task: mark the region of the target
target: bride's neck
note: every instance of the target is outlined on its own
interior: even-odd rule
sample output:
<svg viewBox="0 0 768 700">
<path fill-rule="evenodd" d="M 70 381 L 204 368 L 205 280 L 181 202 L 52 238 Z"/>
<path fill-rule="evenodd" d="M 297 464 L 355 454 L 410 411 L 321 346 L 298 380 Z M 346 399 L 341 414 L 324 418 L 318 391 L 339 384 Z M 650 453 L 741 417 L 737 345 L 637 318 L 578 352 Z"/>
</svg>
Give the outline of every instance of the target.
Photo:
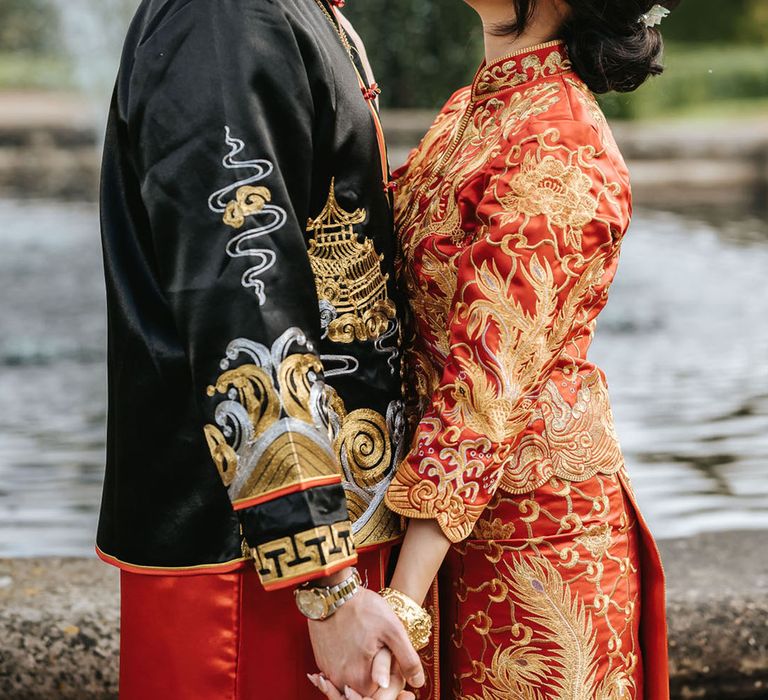
<svg viewBox="0 0 768 700">
<path fill-rule="evenodd" d="M 558 38 L 564 18 L 557 3 L 539 2 L 535 14 L 521 34 L 504 34 L 502 29 L 514 23 L 515 15 L 511 8 L 511 2 L 506 2 L 474 0 L 469 3 L 480 17 L 483 27 L 486 63 L 491 63 L 517 51 L 550 41 Z"/>
</svg>

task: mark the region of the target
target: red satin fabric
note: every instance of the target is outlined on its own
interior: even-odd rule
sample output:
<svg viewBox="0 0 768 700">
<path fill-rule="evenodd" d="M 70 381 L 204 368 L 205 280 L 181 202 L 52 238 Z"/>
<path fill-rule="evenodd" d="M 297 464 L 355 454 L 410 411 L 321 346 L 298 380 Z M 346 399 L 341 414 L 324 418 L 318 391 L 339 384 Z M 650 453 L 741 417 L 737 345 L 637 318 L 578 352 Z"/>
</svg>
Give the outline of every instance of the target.
<svg viewBox="0 0 768 700">
<path fill-rule="evenodd" d="M 250 569 L 241 572 L 180 577 L 137 574 L 125 571 L 121 572 L 121 635 L 120 700 L 305 700 L 320 696 L 306 678 L 306 673 L 317 671 L 307 632 L 306 619 L 297 611 L 291 591 L 265 592 L 260 586 L 256 572 Z M 382 585 L 388 552 L 368 552 L 360 555 L 358 569 L 374 591 Z"/>
</svg>

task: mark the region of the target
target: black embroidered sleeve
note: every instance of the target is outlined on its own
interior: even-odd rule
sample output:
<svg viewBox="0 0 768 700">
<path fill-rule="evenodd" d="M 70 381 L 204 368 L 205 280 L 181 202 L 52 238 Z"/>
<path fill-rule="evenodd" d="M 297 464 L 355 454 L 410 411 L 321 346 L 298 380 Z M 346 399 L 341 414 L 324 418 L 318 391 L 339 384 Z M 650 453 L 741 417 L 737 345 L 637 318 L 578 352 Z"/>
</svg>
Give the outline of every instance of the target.
<svg viewBox="0 0 768 700">
<path fill-rule="evenodd" d="M 356 561 L 340 466 L 330 443 L 334 391 L 324 383 L 322 365 L 316 349 L 321 331 L 320 313 L 305 235 L 313 165 L 314 86 L 298 41 L 276 3 L 186 3 L 159 26 L 135 57 L 147 79 L 130 98 L 127 119 L 138 135 L 134 152 L 146 209 L 148 238 L 168 309 L 183 342 L 200 401 L 201 430 L 242 525 L 244 535 L 266 588 L 285 587 L 334 571 Z"/>
</svg>

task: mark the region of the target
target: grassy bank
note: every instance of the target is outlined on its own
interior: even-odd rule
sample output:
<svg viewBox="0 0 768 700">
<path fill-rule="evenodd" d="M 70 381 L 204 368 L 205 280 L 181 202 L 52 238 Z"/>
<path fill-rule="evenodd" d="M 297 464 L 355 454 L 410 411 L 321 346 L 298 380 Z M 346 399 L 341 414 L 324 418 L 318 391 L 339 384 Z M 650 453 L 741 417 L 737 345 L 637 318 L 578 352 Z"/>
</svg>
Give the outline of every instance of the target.
<svg viewBox="0 0 768 700">
<path fill-rule="evenodd" d="M 59 56 L 14 52 L 16 53 L 0 53 L 0 90 L 65 90 L 73 88 L 72 71 L 67 60 Z"/>
<path fill-rule="evenodd" d="M 667 69 L 664 75 L 651 81 L 635 93 L 628 95 L 611 94 L 601 98 L 606 113 L 611 117 L 621 119 L 639 119 L 681 116 L 701 117 L 768 113 L 768 46 L 683 46 L 669 45 L 666 52 L 665 61 Z"/>
</svg>

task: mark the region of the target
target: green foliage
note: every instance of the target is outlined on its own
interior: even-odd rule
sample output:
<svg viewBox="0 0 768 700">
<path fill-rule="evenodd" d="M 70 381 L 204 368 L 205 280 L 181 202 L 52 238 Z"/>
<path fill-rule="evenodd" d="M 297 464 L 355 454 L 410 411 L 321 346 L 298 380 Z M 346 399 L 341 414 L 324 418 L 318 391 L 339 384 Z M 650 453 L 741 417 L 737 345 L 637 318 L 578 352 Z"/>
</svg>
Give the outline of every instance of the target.
<svg viewBox="0 0 768 700">
<path fill-rule="evenodd" d="M 0 51 L 5 52 L 15 51 L 38 52 L 45 52 L 55 50 L 59 46 L 57 38 L 57 26 L 55 9 L 49 0 L 0 0 Z"/>
<path fill-rule="evenodd" d="M 673 114 L 690 110 L 695 107 L 715 104 L 728 101 L 768 98 L 768 47 L 735 46 L 724 47 L 669 45 L 666 55 L 667 72 L 662 76 L 652 80 L 635 93 L 630 95 L 613 94 L 600 98 L 607 115 L 614 118 L 633 119 Z"/>
<path fill-rule="evenodd" d="M 353 0 L 347 3 L 345 14 L 352 20 L 365 42 L 380 84 L 383 89 L 382 104 L 391 107 L 419 107 L 434 108 L 443 104 L 454 90 L 470 82 L 482 57 L 481 30 L 478 16 L 460 0 Z"/>
<path fill-rule="evenodd" d="M 740 50 L 729 46 L 768 41 L 768 0 L 684 0 L 662 27 L 672 47 L 668 52 L 669 72 L 640 90 L 636 95 L 611 95 L 603 99 L 606 109 L 613 117 L 632 118 L 684 108 L 701 101 L 759 97 L 764 94 L 768 65 L 765 52 L 756 47 Z M 345 11 L 364 38 L 379 81 L 384 90 L 383 105 L 389 107 L 439 107 L 453 90 L 469 82 L 482 56 L 482 43 L 477 16 L 459 0 L 350 0 Z M 718 42 L 725 44 L 724 48 L 710 48 Z"/>
<path fill-rule="evenodd" d="M 72 71 L 69 62 L 56 57 L 20 52 L 13 53 L 0 53 L 0 89 L 26 90 L 31 89 L 65 89 L 72 88 Z"/>
<path fill-rule="evenodd" d="M 667 39 L 675 43 L 721 43 L 758 42 L 768 39 L 768 3 L 764 0 L 684 0 L 663 25 L 663 31 Z"/>
</svg>

